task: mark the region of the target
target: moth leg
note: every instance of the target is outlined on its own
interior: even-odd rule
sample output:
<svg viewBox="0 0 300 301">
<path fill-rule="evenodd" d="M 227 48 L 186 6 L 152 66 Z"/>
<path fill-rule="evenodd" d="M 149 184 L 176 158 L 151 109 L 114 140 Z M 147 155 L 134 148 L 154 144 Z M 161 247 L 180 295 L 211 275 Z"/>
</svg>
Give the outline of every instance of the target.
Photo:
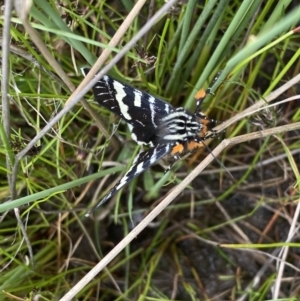
<svg viewBox="0 0 300 301">
<path fill-rule="evenodd" d="M 181 157 L 177 155 L 178 156 L 173 156 L 173 162 L 165 169 L 164 174 L 165 174 L 171 170 L 177 161 L 181 160 Z"/>
<path fill-rule="evenodd" d="M 218 130 L 213 130 L 213 128 L 210 133 L 206 133 L 204 139 L 207 139 L 219 137 L 221 132 L 216 131 Z"/>
<path fill-rule="evenodd" d="M 201 107 L 203 102 L 207 95 L 215 95 L 211 91 L 213 87 L 218 80 L 222 73 L 222 71 L 219 71 L 216 76 L 213 80 L 210 85 L 206 90 L 202 89 L 201 89 L 195 94 L 195 98 L 197 102 L 196 106 L 196 110 L 195 113 L 200 113 L 201 111 Z"/>
<path fill-rule="evenodd" d="M 210 84 L 208 88 L 206 90 L 206 94 L 213 95 L 215 94 L 211 92 L 212 88 L 218 80 L 220 77 L 222 73 L 222 69 L 221 71 L 219 71 L 213 80 Z"/>
<path fill-rule="evenodd" d="M 186 148 L 185 146 L 186 142 L 185 140 L 182 144 L 182 142 L 176 142 L 173 146 L 171 152 L 172 158 L 173 156 L 173 161 L 168 167 L 165 171 L 164 173 L 167 173 L 174 165 L 177 161 L 181 159 L 180 155 L 184 153 Z"/>
</svg>

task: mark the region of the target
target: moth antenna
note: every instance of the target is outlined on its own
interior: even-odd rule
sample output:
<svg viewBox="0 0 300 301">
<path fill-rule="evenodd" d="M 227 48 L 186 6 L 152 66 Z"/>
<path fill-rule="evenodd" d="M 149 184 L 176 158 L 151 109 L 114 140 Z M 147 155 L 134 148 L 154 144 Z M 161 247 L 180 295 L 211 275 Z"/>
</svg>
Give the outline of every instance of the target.
<svg viewBox="0 0 300 301">
<path fill-rule="evenodd" d="M 203 140 L 202 142 L 205 147 L 214 158 L 219 164 L 230 176 L 235 182 L 236 180 L 230 172 L 220 160 L 214 155 L 212 151 L 208 146 L 207 144 L 206 146 L 206 142 L 205 144 Z"/>
</svg>

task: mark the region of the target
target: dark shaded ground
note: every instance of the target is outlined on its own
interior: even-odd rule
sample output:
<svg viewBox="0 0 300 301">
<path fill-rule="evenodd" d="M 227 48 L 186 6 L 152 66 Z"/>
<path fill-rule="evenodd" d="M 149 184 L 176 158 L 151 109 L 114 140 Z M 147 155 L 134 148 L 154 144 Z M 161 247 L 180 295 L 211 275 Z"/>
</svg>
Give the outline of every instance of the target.
<svg viewBox="0 0 300 301">
<path fill-rule="evenodd" d="M 271 248 L 258 250 L 256 249 L 229 249 L 218 245 L 223 244 L 265 244 L 285 241 L 288 235 L 290 224 L 286 217 L 292 217 L 296 204 L 291 203 L 293 191 L 293 176 L 288 169 L 285 177 L 283 169 L 285 158 L 263 166 L 259 162 L 244 182 L 231 194 L 218 204 L 215 200 L 233 184 L 233 180 L 224 171 L 221 186 L 219 174 L 201 175 L 192 183 L 193 187 L 204 187 L 200 189 L 187 190 L 175 201 L 175 205 L 186 204 L 185 208 L 171 208 L 162 213 L 151 227 L 146 228 L 130 245 L 131 252 L 142 251 L 129 262 L 112 273 L 122 291 L 142 277 L 146 283 L 150 268 L 155 258 L 159 257 L 152 275 L 151 288 L 177 300 L 191 300 L 191 294 L 200 299 L 207 298 L 211 300 L 235 300 L 255 279 L 257 282 L 252 294 L 266 282 L 276 275 L 276 263 L 266 254 L 278 255 L 279 249 Z M 125 225 L 114 223 L 112 219 L 107 217 L 95 227 L 92 220 L 85 220 L 86 227 L 94 227 L 100 236 L 101 248 L 104 254 L 108 251 L 124 237 Z M 300 292 L 297 284 L 298 272 L 290 267 L 286 267 L 284 275 L 289 281 L 282 283 L 282 297 L 298 296 Z M 141 200 L 133 204 L 133 221 L 138 222 L 150 207 Z M 245 155 L 239 163 L 235 162 L 235 166 L 242 166 L 248 162 L 255 153 L 255 149 L 260 147 L 260 141 L 239 147 L 248 150 L 248 159 Z M 87 251 L 87 243 L 83 241 L 74 256 L 91 260 L 91 251 Z M 288 262 L 299 269 L 299 249 L 291 249 Z M 101 294 L 114 289 L 111 280 L 107 278 L 101 282 Z M 135 300 L 144 292 L 137 289 L 130 296 L 130 300 Z M 195 198 L 195 207 L 191 218 L 190 200 L 193 193 Z M 244 171 L 232 172 L 233 177 L 238 180 L 243 176 Z M 134 213 L 134 211 L 144 207 L 144 213 Z M 132 229 L 132 222 L 127 218 L 127 227 Z M 264 299 L 271 299 L 271 293 L 265 293 Z M 147 296 L 155 296 L 154 292 L 148 292 Z M 226 156 L 236 151 L 233 147 Z M 299 162 L 300 157 L 298 153 L 294 158 Z M 160 231 L 159 239 L 153 237 Z M 124 258 L 124 253 L 117 258 Z M 122 197 L 126 197 L 125 189 Z M 98 213 L 105 209 L 99 208 Z M 155 240 L 155 246 L 151 245 Z M 276 141 L 271 139 L 270 143 Z"/>
</svg>

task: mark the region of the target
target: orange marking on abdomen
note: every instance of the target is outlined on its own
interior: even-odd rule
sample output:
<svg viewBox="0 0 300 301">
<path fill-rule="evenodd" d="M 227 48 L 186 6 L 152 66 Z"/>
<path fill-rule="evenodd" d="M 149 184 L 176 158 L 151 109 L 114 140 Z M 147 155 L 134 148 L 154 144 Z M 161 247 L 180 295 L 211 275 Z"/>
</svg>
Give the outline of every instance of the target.
<svg viewBox="0 0 300 301">
<path fill-rule="evenodd" d="M 172 150 L 171 155 L 174 155 L 172 156 L 179 154 L 180 154 L 184 151 L 184 147 L 183 144 L 177 144 L 179 145 L 175 145 Z"/>
<path fill-rule="evenodd" d="M 204 146 L 202 145 L 204 144 L 200 143 L 194 141 L 190 141 L 187 146 L 188 150 L 188 151 L 192 152 L 194 149 Z"/>
</svg>

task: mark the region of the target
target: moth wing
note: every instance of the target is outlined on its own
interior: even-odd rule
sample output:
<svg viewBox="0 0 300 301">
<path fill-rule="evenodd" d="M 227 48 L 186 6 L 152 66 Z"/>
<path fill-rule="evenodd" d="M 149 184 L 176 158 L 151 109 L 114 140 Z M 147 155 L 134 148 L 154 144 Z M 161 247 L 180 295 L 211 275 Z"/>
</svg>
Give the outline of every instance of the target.
<svg viewBox="0 0 300 301">
<path fill-rule="evenodd" d="M 142 152 L 138 154 L 134 160 L 132 165 L 130 168 L 122 178 L 109 192 L 92 210 L 93 211 L 104 203 L 120 190 L 121 188 L 147 169 L 153 164 L 166 155 L 172 150 L 173 144 L 160 144 L 155 147 L 152 147 L 147 150 Z"/>
<path fill-rule="evenodd" d="M 122 118 L 128 125 L 132 134 L 132 139 L 136 141 L 139 144 L 150 144 L 155 145 L 157 140 L 156 129 L 159 125 L 163 117 L 166 116 L 175 110 L 173 106 L 168 103 L 145 92 L 140 91 L 118 81 L 109 76 L 105 75 L 93 88 L 94 98 L 98 103 Z M 82 68 L 82 72 L 84 76 L 89 72 L 90 68 Z"/>
</svg>

